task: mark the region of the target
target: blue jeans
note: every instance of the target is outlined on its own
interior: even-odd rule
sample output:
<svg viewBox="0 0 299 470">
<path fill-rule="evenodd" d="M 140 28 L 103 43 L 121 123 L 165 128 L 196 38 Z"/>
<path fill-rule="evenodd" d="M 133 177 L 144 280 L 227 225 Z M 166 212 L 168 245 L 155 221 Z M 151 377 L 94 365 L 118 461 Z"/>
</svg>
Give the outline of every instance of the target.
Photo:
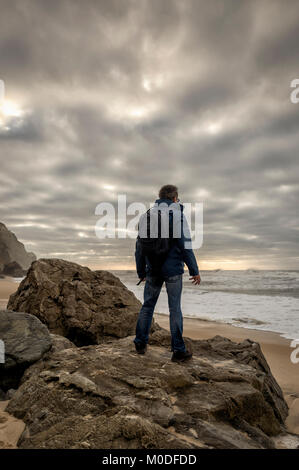
<svg viewBox="0 0 299 470">
<path fill-rule="evenodd" d="M 133 343 L 147 344 L 148 342 L 154 309 L 158 299 L 164 281 L 165 281 L 168 298 L 168 302 L 170 317 L 171 349 L 173 352 L 186 350 L 184 341 L 182 336 L 183 332 L 183 318 L 181 308 L 182 280 L 182 274 L 169 277 L 159 277 L 147 276 L 144 291 L 144 302 L 140 311 L 139 314 L 136 327 L 136 336 Z"/>
</svg>

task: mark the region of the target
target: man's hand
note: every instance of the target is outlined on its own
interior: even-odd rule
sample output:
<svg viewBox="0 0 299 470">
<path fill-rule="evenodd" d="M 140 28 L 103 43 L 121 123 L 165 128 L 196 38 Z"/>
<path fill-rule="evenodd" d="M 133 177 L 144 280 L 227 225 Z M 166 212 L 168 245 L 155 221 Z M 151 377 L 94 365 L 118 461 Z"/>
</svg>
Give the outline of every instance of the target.
<svg viewBox="0 0 299 470">
<path fill-rule="evenodd" d="M 199 285 L 201 281 L 201 278 L 199 274 L 194 276 L 193 276 L 188 279 L 191 280 L 192 280 L 192 284 L 197 285 Z"/>
</svg>

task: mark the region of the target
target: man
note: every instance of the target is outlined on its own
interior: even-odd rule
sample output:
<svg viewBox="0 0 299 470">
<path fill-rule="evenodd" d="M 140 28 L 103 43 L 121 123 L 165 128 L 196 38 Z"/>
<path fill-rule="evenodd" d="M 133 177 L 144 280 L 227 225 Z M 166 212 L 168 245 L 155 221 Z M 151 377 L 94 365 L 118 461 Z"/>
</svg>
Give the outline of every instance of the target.
<svg viewBox="0 0 299 470">
<path fill-rule="evenodd" d="M 169 224 L 174 231 L 173 221 L 178 220 L 181 225 L 179 234 L 176 238 L 173 231 L 170 246 L 170 247 L 158 270 L 154 264 L 144 252 L 140 237 L 137 237 L 135 254 L 137 273 L 140 280 L 142 281 L 146 280 L 144 291 L 144 302 L 138 316 L 136 328 L 136 336 L 134 340 L 135 346 L 137 353 L 142 354 L 146 352 L 149 335 L 154 309 L 158 299 L 163 283 L 165 282 L 168 299 L 170 318 L 171 347 L 173 353 L 171 361 L 178 362 L 186 361 L 192 357 L 192 353 L 186 349 L 183 337 L 183 318 L 181 308 L 182 280 L 184 269 L 184 262 L 187 265 L 192 283 L 198 285 L 201 280 L 196 259 L 192 250 L 190 237 L 186 236 L 186 220 L 183 214 L 183 205 L 179 204 L 178 193 L 178 188 L 173 185 L 164 185 L 159 192 L 159 198 L 154 203 L 162 212 L 166 207 Z"/>
</svg>

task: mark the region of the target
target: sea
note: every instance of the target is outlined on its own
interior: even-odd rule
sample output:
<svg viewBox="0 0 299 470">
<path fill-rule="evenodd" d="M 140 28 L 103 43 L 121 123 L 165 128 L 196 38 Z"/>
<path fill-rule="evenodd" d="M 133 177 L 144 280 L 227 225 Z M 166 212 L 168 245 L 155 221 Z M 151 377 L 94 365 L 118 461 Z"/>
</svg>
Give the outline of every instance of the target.
<svg viewBox="0 0 299 470">
<path fill-rule="evenodd" d="M 239 327 L 275 332 L 288 339 L 299 339 L 299 270 L 290 271 L 282 270 L 222 270 L 215 270 L 201 271 L 201 284 L 197 286 L 192 285 L 187 272 L 183 276 L 182 310 L 184 317 L 227 323 Z M 138 279 L 135 271 L 112 271 L 136 296 L 139 300 L 143 300 L 144 283 L 137 286 Z M 167 294 L 164 285 L 154 312 L 168 315 Z"/>
</svg>

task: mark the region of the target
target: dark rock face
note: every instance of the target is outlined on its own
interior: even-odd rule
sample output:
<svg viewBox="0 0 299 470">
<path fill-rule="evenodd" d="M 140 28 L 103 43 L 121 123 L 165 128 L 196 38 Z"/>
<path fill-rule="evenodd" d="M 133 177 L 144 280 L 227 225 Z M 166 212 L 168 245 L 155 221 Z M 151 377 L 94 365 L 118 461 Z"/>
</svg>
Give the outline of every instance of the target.
<svg viewBox="0 0 299 470">
<path fill-rule="evenodd" d="M 0 339 L 4 341 L 5 347 L 5 363 L 0 365 L 0 388 L 5 391 L 11 388 L 16 388 L 25 369 L 41 358 L 43 354 L 51 348 L 52 342 L 47 328 L 34 316 L 24 313 L 18 313 L 6 310 L 0 310 Z"/>
<path fill-rule="evenodd" d="M 141 305 L 132 292 L 127 289 L 116 276 L 106 271 L 92 271 L 88 268 L 67 261 L 56 259 L 40 259 L 32 264 L 25 279 L 21 283 L 16 293 L 11 296 L 8 304 L 8 308 L 15 311 L 25 311 L 38 317 L 42 322 L 46 324 L 51 332 L 67 337 L 77 345 L 100 344 L 107 336 L 124 337 L 135 333 L 137 316 Z"/>
<path fill-rule="evenodd" d="M 2 223 L 0 223 L 0 272 L 2 272 L 5 266 L 10 265 L 10 263 L 15 262 L 19 265 L 21 269 L 26 271 L 29 267 L 32 262 L 37 258 L 33 253 L 28 253 L 25 248 L 23 244 L 17 240 L 15 234 L 8 230 L 6 226 Z"/>
<path fill-rule="evenodd" d="M 8 276 L 17 277 L 22 277 L 26 274 L 26 270 L 22 269 L 22 268 L 17 262 L 13 261 L 13 262 L 6 264 L 3 269 L 3 274 Z"/>
<path fill-rule="evenodd" d="M 162 343 L 171 341 L 166 330 L 157 329 L 152 338 L 152 343 L 144 356 L 136 355 L 133 343 L 133 336 L 121 339 L 112 339 L 98 346 L 70 347 L 61 351 L 50 350 L 43 358 L 25 371 L 21 385 L 11 398 L 7 411 L 24 421 L 28 425 L 19 442 L 20 448 L 157 448 L 275 448 L 275 436 L 285 432 L 283 423 L 288 410 L 279 387 L 269 370 L 259 347 L 250 341 L 237 344 L 220 337 L 205 341 L 188 341 L 194 352 L 193 359 L 185 364 L 172 363 L 170 349 Z"/>
</svg>

